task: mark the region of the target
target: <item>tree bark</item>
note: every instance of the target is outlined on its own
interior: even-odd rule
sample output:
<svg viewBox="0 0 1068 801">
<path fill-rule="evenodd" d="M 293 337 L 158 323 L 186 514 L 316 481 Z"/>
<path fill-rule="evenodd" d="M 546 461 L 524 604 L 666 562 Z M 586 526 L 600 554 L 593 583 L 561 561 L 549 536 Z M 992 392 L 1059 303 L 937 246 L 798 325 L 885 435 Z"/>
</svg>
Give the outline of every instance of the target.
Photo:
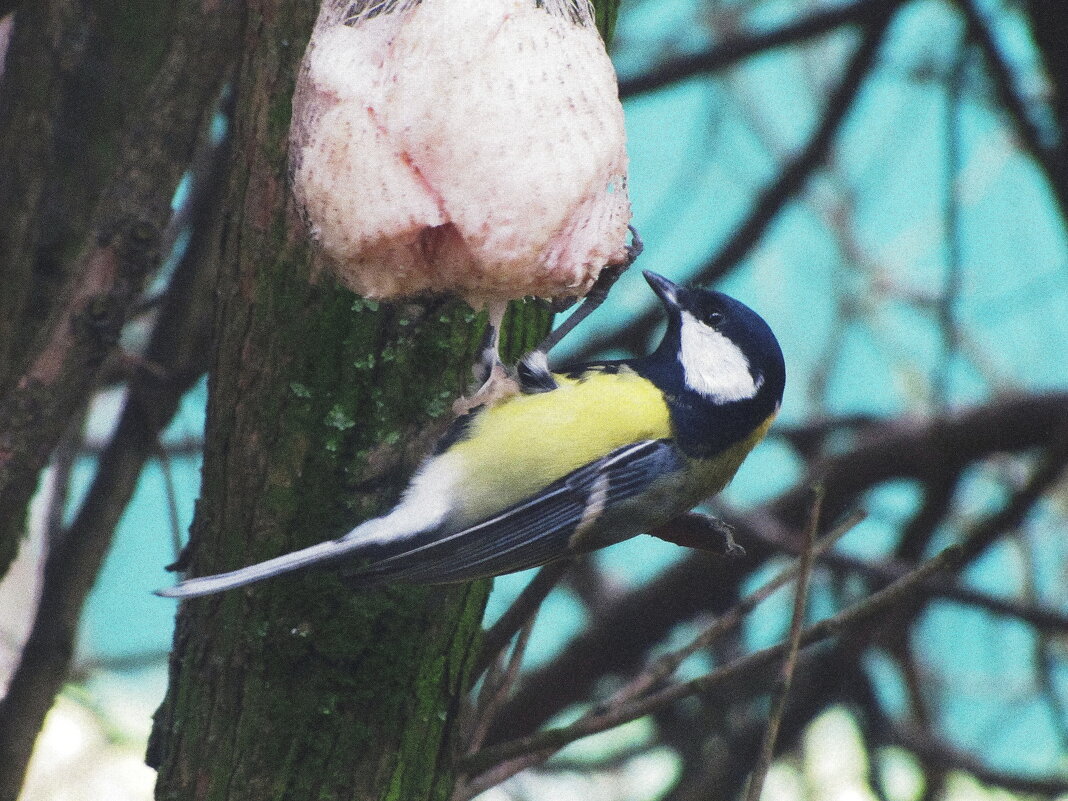
<svg viewBox="0 0 1068 801">
<path fill-rule="evenodd" d="M 395 502 L 407 477 L 445 423 L 452 398 L 465 388 L 481 332 L 473 313 L 459 301 L 441 298 L 394 304 L 369 303 L 340 288 L 317 267 L 286 185 L 286 153 L 291 97 L 297 70 L 314 18 L 313 4 L 266 0 L 249 11 L 238 77 L 233 166 L 218 235 L 221 250 L 215 328 L 220 334 L 211 375 L 202 491 L 186 556 L 194 576 L 232 568 L 338 535 Z M 328 572 L 298 575 L 183 604 L 179 610 L 169 689 L 155 722 L 148 761 L 159 768 L 158 799 L 446 798 L 453 784 L 450 760 L 455 717 L 477 649 L 488 582 L 442 588 L 394 588 L 353 594 Z M 549 312 L 536 304 L 514 304 L 503 331 L 503 351 L 510 358 L 533 346 L 549 327 Z"/>
<path fill-rule="evenodd" d="M 50 345 L 49 334 L 68 323 L 63 305 L 73 299 L 72 315 L 90 316 L 92 309 L 77 284 L 87 271 L 76 269 L 95 232 L 109 237 L 135 220 L 116 218 L 105 194 L 123 149 L 124 133 L 144 102 L 173 32 L 176 4 L 159 0 L 121 0 L 93 4 L 82 0 L 47 0 L 19 5 L 0 83 L 0 274 L 3 284 L 0 300 L 0 450 L 0 578 L 5 572 L 22 538 L 26 508 L 37 483 L 38 474 L 62 433 L 82 414 L 97 367 L 114 347 L 114 338 L 82 336 L 87 351 L 77 355 L 83 367 L 70 371 L 71 381 L 38 387 L 33 364 Z M 167 203 L 179 176 L 156 175 L 155 189 L 162 197 L 161 209 L 137 209 L 138 222 L 155 228 L 166 222 Z M 174 148 L 181 149 L 184 132 L 174 131 Z M 120 326 L 122 314 L 109 315 Z M 196 132 L 186 140 L 191 147 Z"/>
</svg>

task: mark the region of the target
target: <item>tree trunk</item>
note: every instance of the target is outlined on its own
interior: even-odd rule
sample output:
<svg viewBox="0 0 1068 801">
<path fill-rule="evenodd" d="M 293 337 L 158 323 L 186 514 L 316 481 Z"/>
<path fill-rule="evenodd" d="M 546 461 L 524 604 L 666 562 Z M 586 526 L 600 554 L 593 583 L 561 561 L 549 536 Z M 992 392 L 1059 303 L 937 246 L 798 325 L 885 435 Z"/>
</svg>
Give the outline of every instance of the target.
<svg viewBox="0 0 1068 801">
<path fill-rule="evenodd" d="M 49 341 L 44 335 L 63 324 L 62 305 L 77 290 L 78 270 L 72 269 L 94 224 L 130 222 L 107 220 L 108 209 L 96 208 L 116 168 L 125 130 L 137 112 L 162 61 L 174 26 L 176 4 L 162 0 L 120 0 L 93 4 L 78 0 L 44 0 L 20 4 L 0 83 L 0 353 L 0 573 L 3 577 L 22 540 L 27 504 L 37 486 L 39 474 L 57 442 L 88 402 L 97 366 L 114 347 L 114 341 L 95 342 L 69 379 L 45 384 L 36 398 L 33 364 Z M 147 209 L 139 222 L 156 223 Z"/>
<path fill-rule="evenodd" d="M 187 555 L 194 575 L 233 568 L 338 535 L 395 502 L 406 478 L 446 421 L 452 399 L 465 387 L 482 328 L 466 305 L 446 298 L 394 304 L 364 302 L 317 271 L 286 184 L 286 151 L 291 99 L 297 68 L 314 19 L 312 4 L 267 0 L 249 12 L 238 76 L 232 175 L 218 228 L 220 271 L 215 324 L 219 339 L 211 376 L 202 489 Z M 453 725 L 478 640 L 488 581 L 445 588 L 394 588 L 353 594 L 327 571 L 290 577 L 183 604 L 179 611 L 169 690 L 156 719 L 148 760 L 159 768 L 158 799 L 445 799 L 451 788 L 450 750 Z M 534 304 L 514 304 L 503 333 L 504 352 L 511 358 L 533 345 L 548 328 L 548 312 Z"/>
</svg>

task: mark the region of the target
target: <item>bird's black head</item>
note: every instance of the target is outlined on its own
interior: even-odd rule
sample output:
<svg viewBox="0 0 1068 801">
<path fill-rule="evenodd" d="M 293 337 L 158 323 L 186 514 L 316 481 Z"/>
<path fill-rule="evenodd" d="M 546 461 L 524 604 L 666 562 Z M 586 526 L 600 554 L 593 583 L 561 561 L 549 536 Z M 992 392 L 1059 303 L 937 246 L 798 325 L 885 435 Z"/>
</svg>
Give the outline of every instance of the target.
<svg viewBox="0 0 1068 801">
<path fill-rule="evenodd" d="M 700 422 L 712 407 L 718 409 L 716 424 L 720 433 L 707 434 L 717 439 L 717 448 L 745 436 L 779 408 L 785 384 L 785 365 L 778 341 L 765 321 L 749 307 L 719 291 L 681 287 L 657 274 L 645 271 L 644 276 L 663 303 L 668 315 L 668 326 L 663 341 L 653 354 L 642 361 L 641 370 L 679 404 L 694 411 L 689 416 Z"/>
</svg>

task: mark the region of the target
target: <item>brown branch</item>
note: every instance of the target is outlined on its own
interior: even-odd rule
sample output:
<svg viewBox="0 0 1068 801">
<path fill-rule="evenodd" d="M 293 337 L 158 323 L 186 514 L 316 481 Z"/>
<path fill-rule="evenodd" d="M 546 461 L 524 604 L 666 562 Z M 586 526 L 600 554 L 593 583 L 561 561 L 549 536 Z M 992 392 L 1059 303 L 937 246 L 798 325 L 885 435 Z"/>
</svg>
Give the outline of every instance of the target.
<svg viewBox="0 0 1068 801">
<path fill-rule="evenodd" d="M 52 546 L 46 559 L 41 596 L 30 634 L 5 697 L 0 702 L 0 801 L 16 801 L 33 745 L 44 718 L 68 674 L 81 610 L 109 547 L 113 532 L 134 490 L 145 462 L 157 452 L 159 434 L 175 413 L 182 396 L 206 369 L 210 353 L 211 271 L 215 263 L 199 257 L 211 226 L 200 224 L 186 260 L 176 272 L 144 358 L 155 369 L 142 369 L 131 382 L 123 414 L 108 446 L 100 458 L 96 476 L 75 519 L 63 537 Z M 207 51 L 223 46 L 230 23 L 210 25 L 197 10 L 189 13 L 185 33 L 176 40 L 168 67 L 160 77 L 161 90 L 174 91 L 186 86 L 187 75 L 176 79 L 172 71 L 197 70 L 203 65 L 186 63 L 186 59 L 208 59 Z M 214 180 L 200 192 L 205 215 L 218 184 Z M 205 113 L 188 109 L 180 116 L 191 125 Z M 128 180 L 135 184 L 142 180 L 132 163 Z M 168 113 L 153 118 L 161 124 L 174 118 Z M 152 130 L 154 137 L 166 138 L 165 130 Z M 217 167 L 225 163 L 218 152 L 215 161 Z M 160 97 L 165 107 L 176 101 Z"/>
<path fill-rule="evenodd" d="M 745 220 L 735 229 L 733 235 L 708 262 L 697 271 L 693 282 L 708 284 L 720 279 L 741 262 L 761 240 L 770 225 L 790 200 L 802 191 L 808 179 L 825 160 L 833 142 L 853 106 L 865 78 L 871 69 L 899 2 L 878 3 L 864 29 L 864 35 L 838 85 L 827 101 L 823 116 L 803 148 L 785 164 L 774 181 L 762 190 Z M 609 347 L 624 347 L 634 351 L 641 350 L 660 319 L 660 308 L 649 307 L 622 332 L 618 329 L 611 329 L 589 339 L 575 357 L 579 361 L 590 358 Z"/>
<path fill-rule="evenodd" d="M 845 432 L 853 434 L 868 434 L 887 423 L 887 419 L 868 414 L 856 414 L 843 416 L 827 417 L 808 420 L 801 424 L 776 426 L 774 436 L 784 439 L 806 461 L 816 457 L 823 448 L 826 441 L 829 437 Z"/>
<path fill-rule="evenodd" d="M 804 42 L 809 39 L 826 34 L 844 26 L 873 23 L 886 7 L 886 0 L 859 0 L 855 2 L 824 9 L 817 9 L 791 23 L 770 31 L 731 38 L 700 53 L 681 56 L 662 62 L 646 73 L 621 80 L 619 89 L 620 97 L 625 99 L 654 91 L 702 74 L 721 70 L 749 57 L 774 49 Z"/>
<path fill-rule="evenodd" d="M 865 438 L 849 452 L 817 461 L 810 467 L 809 474 L 795 489 L 776 500 L 768 510 L 788 527 L 799 527 L 805 514 L 805 488 L 820 478 L 826 487 L 825 516 L 834 520 L 852 507 L 858 494 L 872 486 L 893 479 L 912 479 L 923 482 L 930 482 L 994 453 L 1012 452 L 1048 444 L 1052 435 L 1068 423 L 1068 393 L 1052 393 L 1003 397 L 984 405 L 926 420 L 903 420 Z"/>
<path fill-rule="evenodd" d="M 941 768 L 960 771 L 970 774 L 983 783 L 996 786 L 1016 793 L 1033 794 L 1050 798 L 1056 797 L 1068 791 L 1068 779 L 1063 776 L 1031 777 L 999 770 L 992 768 L 970 753 L 954 747 L 939 738 L 932 737 L 913 728 L 885 721 L 879 733 L 882 742 L 899 746 L 915 753 L 922 761 L 936 764 Z"/>
<path fill-rule="evenodd" d="M 943 580 L 924 585 L 920 590 L 928 600 L 941 599 L 976 607 L 998 615 L 1019 620 L 1033 626 L 1040 631 L 1055 635 L 1068 632 L 1068 615 L 1053 608 L 1037 606 L 1028 602 L 990 595 L 953 581 Z M 833 552 L 819 553 L 816 560 L 835 572 L 859 575 L 878 585 L 886 585 L 907 574 L 910 567 L 908 563 L 898 559 L 885 557 L 874 563 L 845 553 Z M 747 538 L 755 538 L 768 548 L 796 554 L 798 545 L 780 532 L 777 526 L 768 527 L 767 521 L 755 522 L 744 530 Z"/>
<path fill-rule="evenodd" d="M 708 515 L 690 512 L 677 517 L 668 523 L 646 533 L 656 538 L 682 547 L 714 553 L 733 558 L 742 558 L 745 554 L 744 549 L 735 542 L 732 529 L 722 521 Z"/>
<path fill-rule="evenodd" d="M 1001 510 L 970 530 L 961 540 L 967 561 L 973 560 L 991 546 L 1001 534 L 1018 526 L 1040 498 L 1061 478 L 1068 466 L 1068 421 L 1055 428 L 1047 439 L 1049 450 L 1043 456 L 1037 469 L 1026 485 L 1012 496 L 1009 501 Z"/>
<path fill-rule="evenodd" d="M 458 768 L 472 774 L 519 759 L 535 756 L 544 759 L 574 741 L 642 717 L 684 698 L 704 693 L 742 677 L 750 678 L 773 665 L 788 651 L 789 643 L 783 643 L 747 655 L 712 673 L 674 685 L 608 711 L 587 715 L 571 725 L 543 731 L 515 740 L 489 747 L 459 762 Z M 939 572 L 956 569 L 960 562 L 961 554 L 960 548 L 950 547 L 918 568 L 905 578 L 875 593 L 856 605 L 803 630 L 799 641 L 801 646 L 806 646 L 869 624 L 876 618 L 906 601 L 912 601 L 914 587 Z"/>
<path fill-rule="evenodd" d="M 785 713 L 786 705 L 797 664 L 799 649 L 807 608 L 808 596 L 823 494 L 822 487 L 817 487 L 814 492 L 809 522 L 804 531 L 804 544 L 798 570 L 798 581 L 794 596 L 794 603 L 786 651 L 773 697 L 768 723 L 757 760 L 751 774 L 750 783 L 746 793 L 746 801 L 760 801 L 765 779 L 773 759 L 779 730 Z"/>
<path fill-rule="evenodd" d="M 937 527 L 945 518 L 952 505 L 956 490 L 961 480 L 961 473 L 957 470 L 935 480 L 925 483 L 920 508 L 911 518 L 903 530 L 896 549 L 896 556 L 907 563 L 914 563 L 922 557 Z"/>
<path fill-rule="evenodd" d="M 481 649 L 471 676 L 476 677 L 482 674 L 504 649 L 509 641 L 516 635 L 537 612 L 542 602 L 556 585 L 572 563 L 568 560 L 561 560 L 542 567 L 496 623 L 485 632 Z"/>
<path fill-rule="evenodd" d="M 1044 144 L 1042 135 L 1017 87 L 1011 68 L 996 41 L 994 34 L 974 0 L 957 0 L 966 21 L 969 36 L 975 40 L 982 52 L 993 79 L 998 98 L 1011 117 L 1024 147 L 1045 174 L 1058 205 L 1062 219 L 1068 217 L 1068 170 L 1065 166 L 1065 149 L 1063 143 L 1058 147 L 1051 147 Z M 1049 47 L 1041 47 L 1053 55 L 1064 46 L 1058 34 L 1054 34 L 1055 39 Z M 1041 26 L 1036 30 L 1037 38 L 1041 40 L 1045 26 Z M 1060 26 L 1050 26 L 1051 32 Z M 1060 135 L 1063 139 L 1065 131 L 1061 130 Z"/>
<path fill-rule="evenodd" d="M 43 327 L 27 367 L 0 402 L 0 552 L 21 532 L 27 501 L 34 490 L 38 475 L 70 420 L 89 395 L 104 362 L 116 350 L 119 331 L 149 272 L 159 263 L 158 246 L 169 216 L 172 192 L 189 160 L 199 133 L 206 128 L 230 57 L 237 15 L 228 4 L 202 9 L 200 3 L 189 0 L 167 56 L 148 90 L 146 105 L 125 133 L 116 168 L 98 203 L 85 244 L 69 271 L 76 279 Z"/>
</svg>

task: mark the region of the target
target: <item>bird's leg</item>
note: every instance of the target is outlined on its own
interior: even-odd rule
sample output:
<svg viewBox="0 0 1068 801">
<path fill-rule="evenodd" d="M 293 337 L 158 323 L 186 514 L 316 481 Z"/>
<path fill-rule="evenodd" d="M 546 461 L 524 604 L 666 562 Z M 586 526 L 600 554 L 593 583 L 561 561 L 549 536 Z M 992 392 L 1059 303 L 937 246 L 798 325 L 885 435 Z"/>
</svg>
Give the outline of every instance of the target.
<svg viewBox="0 0 1068 801">
<path fill-rule="evenodd" d="M 625 260 L 619 264 L 605 266 L 580 306 L 558 327 L 549 334 L 535 349 L 532 353 L 546 354 L 605 301 L 611 288 L 622 273 L 632 265 L 645 247 L 634 226 L 628 226 L 632 238 L 631 243 L 627 248 Z"/>
<path fill-rule="evenodd" d="M 458 416 L 480 405 L 492 402 L 520 391 L 544 391 L 554 389 L 555 383 L 548 371 L 546 355 L 564 337 L 603 303 L 612 287 L 621 274 L 632 265 L 645 247 L 634 226 L 628 226 L 631 236 L 631 243 L 626 249 L 624 262 L 605 266 L 580 306 L 558 328 L 553 331 L 532 351 L 523 358 L 518 366 L 519 378 L 518 382 L 503 364 L 499 354 L 500 330 L 507 303 L 502 301 L 491 301 L 487 306 L 489 321 L 478 361 L 473 367 L 475 378 L 482 385 L 471 396 L 458 399 L 453 408 Z"/>
<path fill-rule="evenodd" d="M 493 402 L 501 398 L 519 391 L 518 385 L 501 360 L 499 353 L 501 324 L 507 308 L 507 301 L 490 301 L 487 305 L 488 323 L 481 347 L 479 356 L 472 368 L 475 380 L 480 383 L 479 388 L 470 396 L 458 398 L 452 409 L 459 416 L 480 405 Z"/>
<path fill-rule="evenodd" d="M 483 386 L 489 381 L 495 371 L 499 369 L 504 369 L 499 354 L 500 334 L 503 318 L 507 308 L 507 302 L 501 301 L 492 301 L 487 304 L 488 323 L 483 336 L 478 358 L 472 367 L 475 382 Z"/>
</svg>

